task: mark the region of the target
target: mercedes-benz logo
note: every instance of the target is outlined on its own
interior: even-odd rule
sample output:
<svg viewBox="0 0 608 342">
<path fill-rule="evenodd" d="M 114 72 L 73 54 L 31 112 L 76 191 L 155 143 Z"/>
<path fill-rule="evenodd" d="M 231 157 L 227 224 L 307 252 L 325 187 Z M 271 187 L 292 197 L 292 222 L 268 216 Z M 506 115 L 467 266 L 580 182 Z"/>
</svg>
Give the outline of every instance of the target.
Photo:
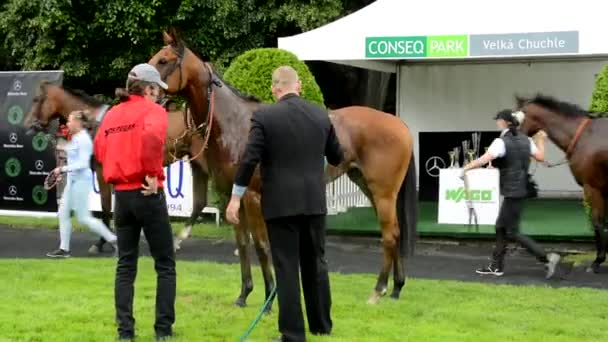
<svg viewBox="0 0 608 342">
<path fill-rule="evenodd" d="M 44 164 L 42 160 L 36 160 L 35 165 L 36 170 L 40 170 L 39 171 L 43 169 L 44 168 Z"/>
<path fill-rule="evenodd" d="M 22 88 L 22 82 L 19 80 L 15 80 L 13 84 L 13 89 L 16 91 L 20 91 Z"/>
<path fill-rule="evenodd" d="M 17 193 L 17 187 L 13 185 L 11 185 L 8 190 L 10 196 L 15 196 Z"/>
<path fill-rule="evenodd" d="M 17 133 L 16 133 L 13 132 L 9 134 L 9 139 L 10 143 L 14 143 L 13 144 L 17 142 L 18 141 L 18 137 Z"/>
<path fill-rule="evenodd" d="M 425 169 L 428 175 L 432 177 L 439 177 L 440 169 L 444 169 L 446 165 L 442 158 L 437 156 L 433 156 L 428 159 L 425 164 Z"/>
</svg>

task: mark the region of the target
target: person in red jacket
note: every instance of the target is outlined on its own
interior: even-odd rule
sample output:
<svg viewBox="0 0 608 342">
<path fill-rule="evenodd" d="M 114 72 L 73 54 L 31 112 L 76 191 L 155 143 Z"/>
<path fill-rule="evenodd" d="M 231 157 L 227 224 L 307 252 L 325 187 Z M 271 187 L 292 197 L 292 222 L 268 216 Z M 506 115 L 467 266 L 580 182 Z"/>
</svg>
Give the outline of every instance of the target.
<svg viewBox="0 0 608 342">
<path fill-rule="evenodd" d="M 156 317 L 154 328 L 158 340 L 172 336 L 172 326 L 175 320 L 176 271 L 172 235 L 163 187 L 164 175 L 163 163 L 164 147 L 168 122 L 166 110 L 157 103 L 160 87 L 167 90 L 167 86 L 161 79 L 157 70 L 149 64 L 144 63 L 136 66 L 129 72 L 126 89 L 118 89 L 116 93 L 122 102 L 109 110 L 99 129 L 94 141 L 94 150 L 97 160 L 103 164 L 103 175 L 106 182 L 113 184 L 115 192 L 114 220 L 118 242 L 118 260 L 115 285 L 115 302 L 119 339 L 130 340 L 135 336 L 134 320 L 132 311 L 134 288 L 139 253 L 138 248 L 142 227 L 154 261 L 157 274 Z"/>
</svg>

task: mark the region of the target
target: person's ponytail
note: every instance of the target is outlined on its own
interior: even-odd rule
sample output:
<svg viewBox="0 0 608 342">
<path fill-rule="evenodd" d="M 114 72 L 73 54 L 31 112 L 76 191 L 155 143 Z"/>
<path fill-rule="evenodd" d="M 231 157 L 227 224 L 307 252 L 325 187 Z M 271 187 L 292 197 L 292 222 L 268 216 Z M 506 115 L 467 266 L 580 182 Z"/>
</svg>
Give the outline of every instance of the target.
<svg viewBox="0 0 608 342">
<path fill-rule="evenodd" d="M 129 94 L 126 88 L 118 88 L 115 90 L 115 94 L 118 98 L 119 97 L 120 102 L 124 102 L 128 100 L 129 98 Z"/>
</svg>

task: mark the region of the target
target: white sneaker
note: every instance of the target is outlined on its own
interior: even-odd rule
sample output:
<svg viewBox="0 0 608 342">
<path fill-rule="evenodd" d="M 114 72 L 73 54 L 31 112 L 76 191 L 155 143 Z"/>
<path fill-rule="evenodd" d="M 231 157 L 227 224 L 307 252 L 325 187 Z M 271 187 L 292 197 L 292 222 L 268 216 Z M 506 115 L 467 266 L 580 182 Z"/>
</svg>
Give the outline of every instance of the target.
<svg viewBox="0 0 608 342">
<path fill-rule="evenodd" d="M 561 258 L 559 254 L 553 253 L 549 253 L 547 256 L 548 262 L 544 265 L 546 265 L 546 279 L 547 279 L 551 278 L 554 274 L 556 268 Z"/>
</svg>

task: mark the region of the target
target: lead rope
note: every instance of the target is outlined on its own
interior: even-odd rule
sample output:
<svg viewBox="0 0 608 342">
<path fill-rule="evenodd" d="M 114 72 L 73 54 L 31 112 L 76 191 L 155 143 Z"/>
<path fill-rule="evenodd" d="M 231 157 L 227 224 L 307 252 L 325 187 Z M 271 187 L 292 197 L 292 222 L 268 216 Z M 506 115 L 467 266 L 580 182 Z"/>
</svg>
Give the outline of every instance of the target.
<svg viewBox="0 0 608 342">
<path fill-rule="evenodd" d="M 260 320 L 264 312 L 268 306 L 270 302 L 275 298 L 276 292 L 277 287 L 275 286 L 272 290 L 268 298 L 263 305 L 258 313 L 257 317 L 254 320 L 244 334 L 239 338 L 239 342 L 242 342 L 246 340 L 246 339 L 251 333 L 257 324 Z"/>
</svg>

